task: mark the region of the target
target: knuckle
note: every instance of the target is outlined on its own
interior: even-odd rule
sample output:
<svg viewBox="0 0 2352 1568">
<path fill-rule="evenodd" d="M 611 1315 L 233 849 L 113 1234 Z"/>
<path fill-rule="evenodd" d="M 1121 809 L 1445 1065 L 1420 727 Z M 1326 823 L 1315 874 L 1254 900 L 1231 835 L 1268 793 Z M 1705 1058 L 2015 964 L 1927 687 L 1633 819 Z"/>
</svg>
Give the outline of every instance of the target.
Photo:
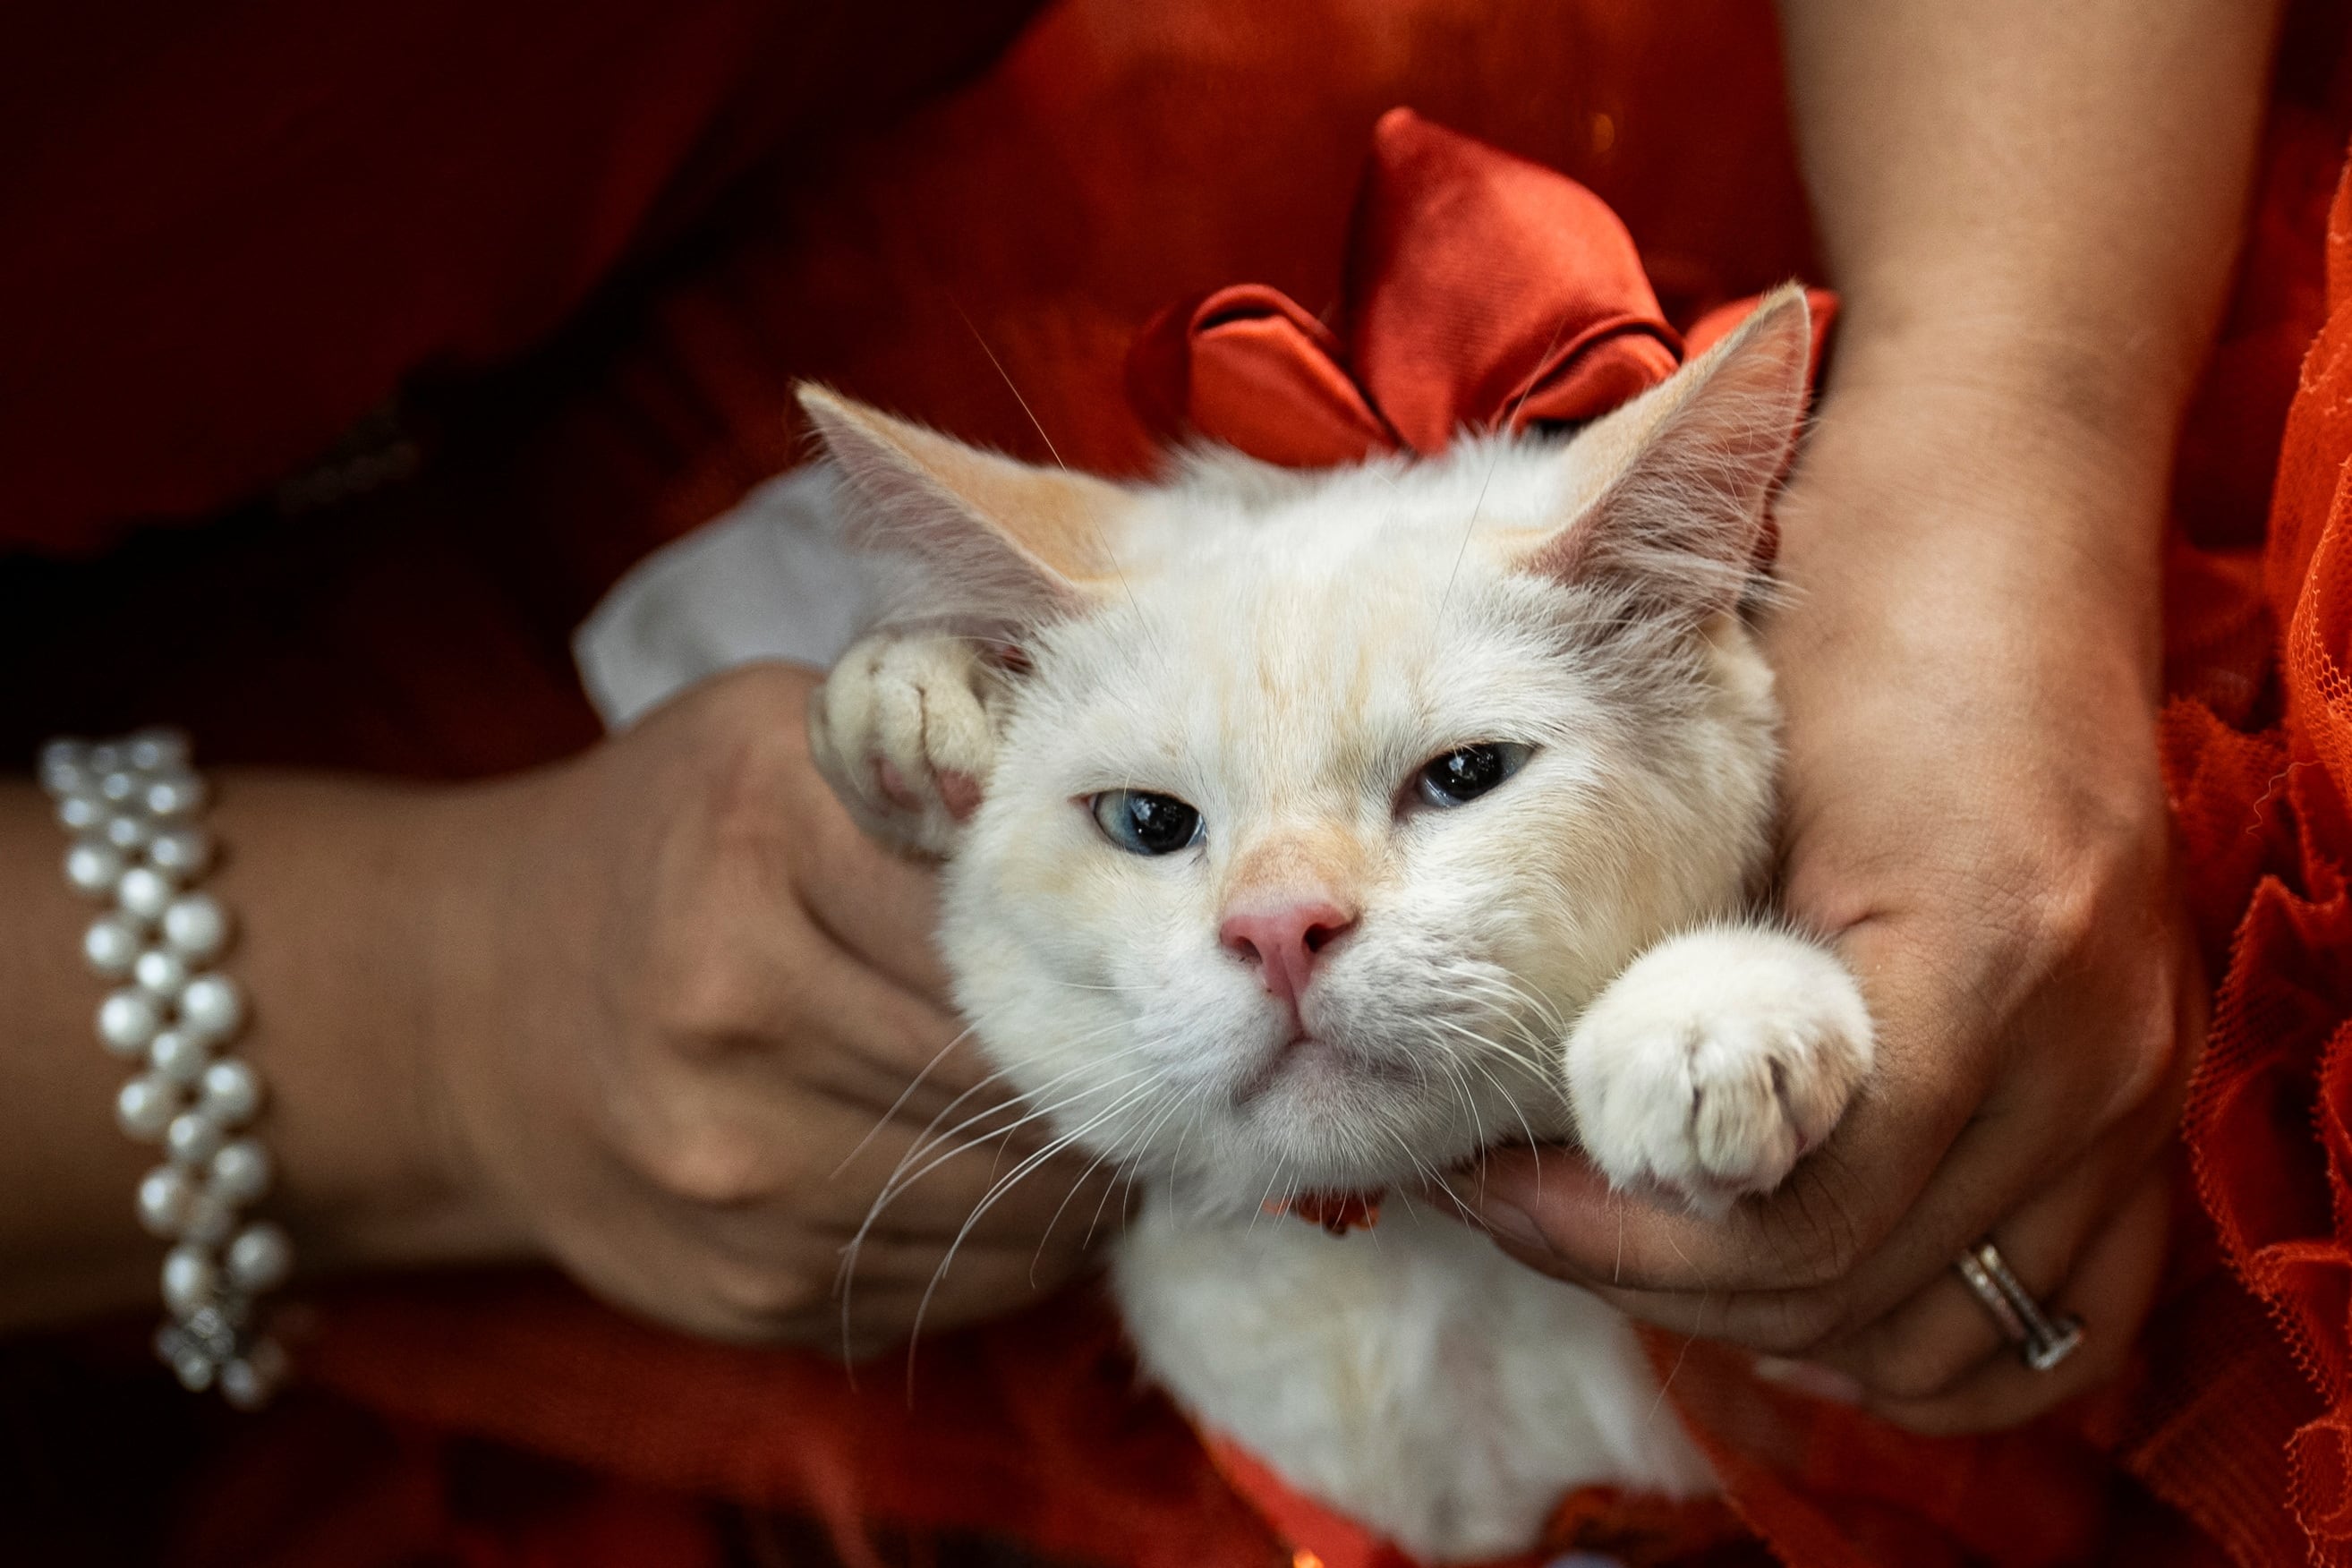
<svg viewBox="0 0 2352 1568">
<path fill-rule="evenodd" d="M 825 1316 L 826 1291 L 802 1271 L 783 1267 L 738 1267 L 720 1269 L 710 1281 L 709 1289 L 720 1316 L 741 1330 L 736 1337 L 750 1339 L 799 1338 L 810 1329 L 812 1318 Z"/>
<path fill-rule="evenodd" d="M 2061 964 L 2091 946 L 2109 921 L 2107 879 L 2093 867 L 2079 868 L 2074 874 L 2050 877 L 2037 884 L 2031 897 L 2032 925 L 2038 947 L 2050 955 L 2053 964 Z"/>
<path fill-rule="evenodd" d="M 1787 1294 L 1775 1299 L 1773 1310 L 1761 1319 L 1753 1340 L 1755 1348 L 1783 1357 L 1804 1358 L 1821 1348 L 1835 1335 L 1842 1314 L 1835 1300 L 1807 1292 Z"/>
<path fill-rule="evenodd" d="M 679 1056 L 700 1057 L 754 1034 L 770 1013 L 768 979 L 753 966 L 733 961 L 730 953 L 708 951 L 659 964 L 653 979 L 656 1026 Z"/>
<path fill-rule="evenodd" d="M 716 836 L 723 842 L 771 840 L 778 833 L 779 804 L 792 794 L 805 753 L 803 725 L 770 723 L 709 738 L 702 766 L 702 791 Z"/>
<path fill-rule="evenodd" d="M 1838 1285 L 1851 1275 L 1870 1252 L 1870 1241 L 1840 1204 L 1816 1183 L 1806 1192 L 1790 1191 L 1791 1202 L 1780 1210 L 1780 1221 L 1767 1237 L 1772 1266 L 1789 1286 L 1814 1291 Z"/>
<path fill-rule="evenodd" d="M 1806 1284 L 1815 1288 L 1831 1286 L 1843 1281 L 1853 1272 L 1865 1255 L 1861 1238 L 1848 1226 L 1834 1226 L 1823 1228 L 1817 1244 L 1806 1256 L 1803 1276 Z"/>
<path fill-rule="evenodd" d="M 665 1193 L 698 1206 L 716 1210 L 741 1209 L 772 1197 L 779 1185 L 779 1175 L 766 1150 L 751 1139 L 709 1134 L 668 1141 L 646 1160 L 648 1177 Z"/>
<path fill-rule="evenodd" d="M 1862 1381 L 1880 1396 L 1900 1401 L 1925 1400 L 1948 1391 L 1969 1369 L 1969 1360 L 1956 1353 L 1913 1346 L 1898 1346 L 1873 1357 Z"/>
<path fill-rule="evenodd" d="M 1765 1235 L 1793 1285 L 1820 1292 L 1842 1285 L 1872 1258 L 1882 1241 L 1902 1218 L 1902 1210 L 1888 1204 L 1886 1193 L 1874 1191 L 1857 1181 L 1849 1166 L 1817 1157 L 1801 1163 L 1770 1212 L 1776 1222 Z"/>
</svg>

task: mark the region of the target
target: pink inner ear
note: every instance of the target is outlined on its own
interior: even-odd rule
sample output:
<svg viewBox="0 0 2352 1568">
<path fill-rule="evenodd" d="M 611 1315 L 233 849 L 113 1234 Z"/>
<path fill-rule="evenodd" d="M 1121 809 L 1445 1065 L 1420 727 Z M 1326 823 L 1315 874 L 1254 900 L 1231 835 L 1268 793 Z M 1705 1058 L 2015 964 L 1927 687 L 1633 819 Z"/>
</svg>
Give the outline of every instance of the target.
<svg viewBox="0 0 2352 1568">
<path fill-rule="evenodd" d="M 979 646 L 979 656 L 982 662 L 993 668 L 1015 674 L 1027 674 L 1034 667 L 1024 649 L 1008 640 L 998 639 L 992 641 L 983 640 Z"/>
<path fill-rule="evenodd" d="M 1574 583 L 1582 574 L 1586 565 L 1587 546 L 1593 533 L 1592 519 L 1589 514 L 1576 523 L 1555 533 L 1519 558 L 1519 569 L 1565 584 Z"/>
<path fill-rule="evenodd" d="M 1597 576 L 1616 577 L 1649 602 L 1686 611 L 1728 606 L 1752 573 L 1771 559 L 1769 500 L 1790 459 L 1807 401 L 1805 307 L 1792 291 L 1776 295 L 1724 344 L 1630 406 L 1597 423 L 1579 440 L 1603 443 L 1592 455 L 1622 465 L 1601 493 L 1584 503 L 1576 517 L 1520 557 L 1521 568 L 1565 582 Z"/>
</svg>

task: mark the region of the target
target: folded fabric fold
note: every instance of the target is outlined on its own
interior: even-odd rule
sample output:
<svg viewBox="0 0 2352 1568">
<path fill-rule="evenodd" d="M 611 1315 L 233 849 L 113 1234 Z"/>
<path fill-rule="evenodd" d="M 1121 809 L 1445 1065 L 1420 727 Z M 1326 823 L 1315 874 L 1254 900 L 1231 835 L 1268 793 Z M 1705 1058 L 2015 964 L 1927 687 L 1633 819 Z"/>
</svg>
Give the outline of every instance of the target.
<svg viewBox="0 0 2352 1568">
<path fill-rule="evenodd" d="M 1283 467 L 1331 467 L 1389 452 L 1434 456 L 1458 433 L 1583 423 L 1664 381 L 1685 360 L 1686 339 L 1667 321 L 1629 232 L 1603 200 L 1568 176 L 1499 151 L 1399 107 L 1379 120 L 1357 204 L 1336 324 L 1328 323 L 1275 288 L 1246 282 L 1195 295 L 1159 312 L 1144 329 L 1128 360 L 1129 393 L 1146 426 L 1163 439 L 1210 438 Z M 1694 325 L 1689 353 L 1710 347 L 1754 306 L 1751 299 L 1717 309 Z M 1835 310 L 1834 296 L 1811 289 L 1816 369 Z"/>
</svg>

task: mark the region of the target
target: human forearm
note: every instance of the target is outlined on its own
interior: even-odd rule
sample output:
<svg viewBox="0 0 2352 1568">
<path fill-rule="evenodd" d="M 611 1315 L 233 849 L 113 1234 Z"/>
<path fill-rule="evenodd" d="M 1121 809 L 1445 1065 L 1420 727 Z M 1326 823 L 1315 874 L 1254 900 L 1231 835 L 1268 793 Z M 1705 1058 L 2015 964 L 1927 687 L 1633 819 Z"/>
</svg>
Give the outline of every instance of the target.
<svg viewBox="0 0 2352 1568">
<path fill-rule="evenodd" d="M 1796 920 L 1832 936 L 1862 981 L 1878 1037 L 1872 1090 L 1777 1197 L 1714 1228 L 1608 1205 L 1550 1200 L 1552 1266 L 1599 1286 L 1652 1321 L 1814 1360 L 1883 1414 L 1931 1432 L 2012 1423 L 2095 1384 L 2123 1364 L 2158 1276 L 2167 1199 L 2158 1161 L 2200 1031 L 2196 966 L 2171 882 L 2169 826 L 2157 747 L 2160 542 L 2176 431 L 2220 308 L 2242 216 L 2273 14 L 2257 0 L 1783 0 L 1797 128 L 1831 272 L 1846 306 L 1818 420 L 1777 508 L 1785 605 L 1766 627 L 1785 713 L 1782 903 Z M 2036 1297 L 2089 1325 L 2084 1350 L 2055 1373 L 2029 1369 L 1950 1267 L 1958 1253 L 1990 1236 Z"/>
<path fill-rule="evenodd" d="M 269 1102 L 257 1131 L 278 1165 L 268 1206 L 311 1273 L 515 1258 L 552 1258 L 607 1298 L 703 1333 L 859 1348 L 1018 1303 L 1080 1265 L 1086 1228 L 1052 1225 L 1069 1203 L 1092 1213 L 1100 1194 L 1071 1195 L 1086 1168 L 1041 1162 L 1017 1193 L 999 1191 L 1003 1123 L 1020 1126 L 940 1002 L 930 874 L 865 839 L 809 763 L 803 729 L 813 674 L 767 667 L 716 679 L 570 762 L 478 785 L 426 789 L 362 780 L 224 772 L 211 776 L 222 865 L 205 882 L 239 925 L 225 965 L 250 996 L 252 1022 L 236 1047 L 267 1080 Z M 157 1156 L 115 1129 L 110 1108 L 128 1069 L 96 1044 L 92 1018 L 105 986 L 84 968 L 79 942 L 95 910 L 63 886 L 64 837 L 29 784 L 0 788 L 0 1330 L 157 1301 L 162 1245 L 132 1223 L 133 1187 Z M 887 1207 L 871 1246 L 843 1251 Z"/>
<path fill-rule="evenodd" d="M 2178 414 L 2200 362 L 2235 253 L 2277 11 L 2274 0 L 1781 0 L 1797 136 L 1831 272 L 1847 308 L 1837 384 L 1915 380 L 1931 363 L 1945 381 L 2011 399 L 2030 398 L 2072 427 L 2053 438 L 2101 445 L 2161 468 Z"/>
<path fill-rule="evenodd" d="M 224 852 L 207 885 L 236 921 L 237 935 L 225 964 L 251 996 L 253 1018 L 236 1050 L 257 1066 L 272 1097 L 260 1132 L 278 1163 L 277 1186 L 265 1206 L 294 1232 L 301 1262 L 311 1269 L 429 1263 L 509 1251 L 519 1243 L 466 1179 L 444 1129 L 421 1047 L 431 1025 L 435 946 L 463 922 L 465 881 L 450 882 L 450 805 L 440 793 L 338 781 L 229 772 L 215 775 L 210 823 Z M 112 1124 L 113 1098 L 130 1068 L 101 1051 L 91 1021 L 106 986 L 82 965 L 79 942 L 97 908 L 68 889 L 58 870 L 65 841 L 38 792 L 20 783 L 0 792 L 0 994 L 10 1000 L 0 1044 L 0 1328 L 153 1299 L 162 1246 L 132 1220 L 131 1190 L 158 1153 L 127 1140 Z"/>
</svg>

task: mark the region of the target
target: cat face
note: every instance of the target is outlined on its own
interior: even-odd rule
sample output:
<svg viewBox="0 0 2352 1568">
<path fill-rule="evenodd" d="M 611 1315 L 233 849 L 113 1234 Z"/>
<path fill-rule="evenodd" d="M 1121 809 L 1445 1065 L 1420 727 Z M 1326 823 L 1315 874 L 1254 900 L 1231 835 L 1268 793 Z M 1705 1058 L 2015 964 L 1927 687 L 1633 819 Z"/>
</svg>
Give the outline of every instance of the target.
<svg viewBox="0 0 2352 1568">
<path fill-rule="evenodd" d="M 1556 1137 L 1568 1130 L 1557 1057 L 1568 1020 L 1626 961 L 1664 932 L 1735 907 L 1759 864 L 1770 823 L 1773 713 L 1769 683 L 1737 613 L 1769 486 L 1786 458 L 1803 394 L 1804 309 L 1782 300 L 1708 360 L 1579 437 L 1465 439 L 1442 459 L 1293 475 L 1226 456 L 1197 458 L 1163 486 L 1124 491 L 918 446 L 915 469 L 827 426 L 847 476 L 917 565 L 914 607 L 924 618 L 1009 628 L 1027 667 L 1000 694 L 995 765 L 947 873 L 942 946 L 981 1042 L 1065 1136 L 1178 1194 L 1219 1208 L 1412 1182 L 1504 1137 Z"/>
</svg>

